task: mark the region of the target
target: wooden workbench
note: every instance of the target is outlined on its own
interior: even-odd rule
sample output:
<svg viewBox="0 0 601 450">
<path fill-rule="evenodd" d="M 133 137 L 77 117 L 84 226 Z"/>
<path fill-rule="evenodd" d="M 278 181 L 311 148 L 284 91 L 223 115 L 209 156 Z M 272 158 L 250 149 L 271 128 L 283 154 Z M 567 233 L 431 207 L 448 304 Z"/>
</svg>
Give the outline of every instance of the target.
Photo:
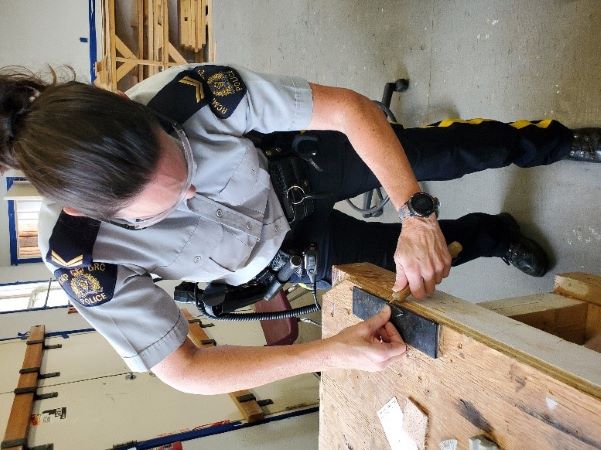
<svg viewBox="0 0 601 450">
<path fill-rule="evenodd" d="M 403 359 L 378 374 L 352 370 L 333 370 L 322 374 L 320 397 L 320 449 L 386 449 L 390 447 L 377 412 L 394 397 L 403 408 L 408 403 L 419 409 L 427 419 L 426 449 L 439 449 L 441 442 L 456 440 L 456 449 L 467 449 L 469 438 L 483 435 L 503 449 L 601 449 L 601 354 L 501 314 L 496 311 L 439 292 L 427 300 L 405 302 L 404 307 L 440 323 L 439 356 L 436 360 L 410 347 Z M 334 287 L 323 299 L 323 334 L 326 338 L 361 320 L 352 313 L 352 290 L 355 285 L 390 302 L 394 274 L 369 264 L 354 264 L 339 267 L 335 273 Z M 548 315 L 551 307 L 555 323 L 561 331 L 582 340 L 585 333 L 601 327 L 598 315 L 594 322 L 587 321 L 587 311 L 597 314 L 601 298 L 587 310 L 587 302 L 570 298 L 563 302 L 555 300 L 543 313 Z M 540 303 L 526 314 L 533 323 L 538 310 L 542 310 Z M 517 309 L 523 316 L 525 306 Z M 567 333 L 562 323 L 569 323 Z M 563 314 L 572 318 L 564 322 Z"/>
</svg>

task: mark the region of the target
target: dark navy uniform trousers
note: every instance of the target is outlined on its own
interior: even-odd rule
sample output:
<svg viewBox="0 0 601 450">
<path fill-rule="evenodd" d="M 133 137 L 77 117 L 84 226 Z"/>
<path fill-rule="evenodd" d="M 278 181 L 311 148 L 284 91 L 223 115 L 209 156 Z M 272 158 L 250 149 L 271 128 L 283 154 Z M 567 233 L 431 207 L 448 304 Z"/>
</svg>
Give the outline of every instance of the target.
<svg viewBox="0 0 601 450">
<path fill-rule="evenodd" d="M 319 253 L 319 280 L 330 282 L 332 265 L 359 262 L 370 262 L 393 271 L 395 267 L 393 258 L 401 228 L 400 223 L 368 222 L 351 217 L 333 208 L 336 202 L 354 197 L 380 186 L 378 180 L 359 157 L 343 134 L 335 132 L 308 132 L 304 134 L 317 137 L 314 161 L 321 168 L 322 173 L 307 164 L 312 193 L 331 193 L 326 199 L 317 200 L 315 213 L 295 224 L 287 239 L 287 245 L 301 248 L 313 243 L 317 245 Z M 570 130 L 558 122 L 549 120 L 536 122 L 521 121 L 510 124 L 486 120 L 477 119 L 470 121 L 443 121 L 428 127 L 404 129 L 400 126 L 392 125 L 405 150 L 418 181 L 449 180 L 459 178 L 466 174 L 490 168 L 503 167 L 513 163 L 521 167 L 530 167 L 553 163 L 567 156 L 573 136 Z M 453 261 L 454 266 L 482 256 L 504 256 L 510 242 L 510 233 L 505 224 L 497 216 L 480 213 L 472 213 L 455 220 L 440 220 L 440 226 L 447 242 L 458 241 L 464 246 L 461 254 Z"/>
</svg>

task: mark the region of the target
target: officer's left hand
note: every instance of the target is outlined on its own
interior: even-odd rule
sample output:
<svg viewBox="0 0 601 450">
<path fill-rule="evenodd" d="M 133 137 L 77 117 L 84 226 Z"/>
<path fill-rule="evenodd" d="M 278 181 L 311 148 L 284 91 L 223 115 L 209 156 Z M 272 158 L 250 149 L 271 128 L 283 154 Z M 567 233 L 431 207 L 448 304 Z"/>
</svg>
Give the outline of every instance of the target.
<svg viewBox="0 0 601 450">
<path fill-rule="evenodd" d="M 440 283 L 444 277 L 448 276 L 451 265 L 451 258 L 443 235 L 436 218 L 433 214 L 430 218 L 410 217 L 404 221 L 394 257 L 396 268 L 396 280 L 392 291 L 397 292 L 409 284 L 411 292 L 415 298 L 420 299 L 434 291 L 435 285 Z"/>
</svg>

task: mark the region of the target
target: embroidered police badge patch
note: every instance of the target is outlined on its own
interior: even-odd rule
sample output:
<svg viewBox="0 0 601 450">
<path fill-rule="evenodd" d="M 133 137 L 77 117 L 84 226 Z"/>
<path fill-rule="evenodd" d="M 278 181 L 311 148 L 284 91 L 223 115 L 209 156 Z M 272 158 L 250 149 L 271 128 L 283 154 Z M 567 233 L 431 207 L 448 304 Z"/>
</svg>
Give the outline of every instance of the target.
<svg viewBox="0 0 601 450">
<path fill-rule="evenodd" d="M 205 81 L 210 93 L 210 108 L 217 117 L 224 119 L 230 116 L 234 111 L 246 93 L 246 86 L 237 71 L 230 67 L 209 65 L 199 66 L 196 70 L 200 77 Z"/>
<path fill-rule="evenodd" d="M 246 93 L 246 86 L 237 71 L 230 67 L 211 65 L 201 65 L 193 69 L 182 71 L 170 82 L 161 89 L 150 101 L 147 106 L 156 111 L 182 124 L 207 104 L 217 118 L 226 119 L 233 113 Z"/>
<path fill-rule="evenodd" d="M 100 305 L 107 302 L 112 299 L 117 277 L 117 266 L 112 264 L 104 263 L 92 263 L 90 266 L 73 269 L 62 268 L 57 270 L 53 273 L 61 286 L 73 300 L 85 307 L 91 307 Z"/>
</svg>

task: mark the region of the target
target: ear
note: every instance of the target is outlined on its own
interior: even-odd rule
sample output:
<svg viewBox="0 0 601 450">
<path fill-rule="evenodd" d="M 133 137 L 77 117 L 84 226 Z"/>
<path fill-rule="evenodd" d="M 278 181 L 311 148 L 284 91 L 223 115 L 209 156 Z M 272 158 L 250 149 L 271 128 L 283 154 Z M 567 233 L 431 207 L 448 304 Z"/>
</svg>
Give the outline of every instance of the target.
<svg viewBox="0 0 601 450">
<path fill-rule="evenodd" d="M 78 217 L 83 216 L 85 215 L 78 210 L 70 207 L 64 207 L 63 210 L 66 214 Z"/>
</svg>

